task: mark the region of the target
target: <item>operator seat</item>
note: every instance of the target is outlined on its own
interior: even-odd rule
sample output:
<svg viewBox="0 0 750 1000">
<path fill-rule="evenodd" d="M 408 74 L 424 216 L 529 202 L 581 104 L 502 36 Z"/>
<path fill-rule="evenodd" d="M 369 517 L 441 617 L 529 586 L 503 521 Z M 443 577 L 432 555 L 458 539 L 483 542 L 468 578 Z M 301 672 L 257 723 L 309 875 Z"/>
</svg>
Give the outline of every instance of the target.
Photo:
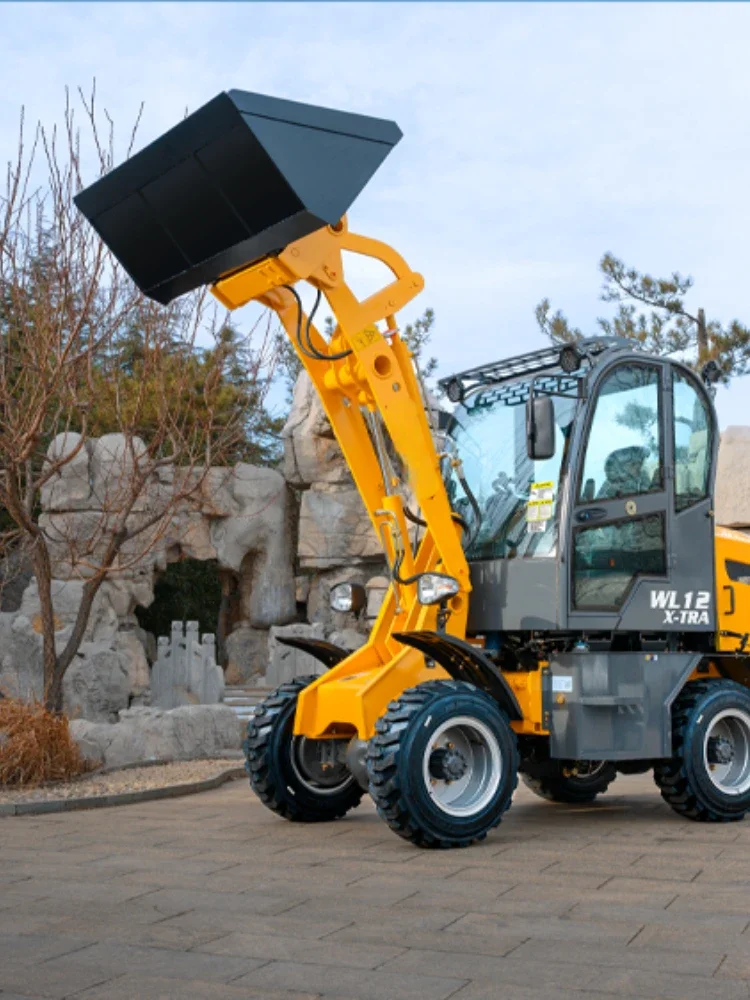
<svg viewBox="0 0 750 1000">
<path fill-rule="evenodd" d="M 644 462 L 650 453 L 649 449 L 643 446 L 628 446 L 611 452 L 605 462 L 605 474 L 606 478 L 597 495 L 598 499 L 609 499 L 649 492 L 651 483 L 651 479 L 643 468 Z"/>
</svg>

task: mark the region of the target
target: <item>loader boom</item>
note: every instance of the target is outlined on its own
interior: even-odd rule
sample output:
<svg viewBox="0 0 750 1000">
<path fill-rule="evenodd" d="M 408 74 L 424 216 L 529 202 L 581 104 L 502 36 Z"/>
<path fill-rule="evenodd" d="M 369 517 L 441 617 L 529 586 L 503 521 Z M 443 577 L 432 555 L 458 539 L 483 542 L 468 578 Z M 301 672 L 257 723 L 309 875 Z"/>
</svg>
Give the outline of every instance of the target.
<svg viewBox="0 0 750 1000">
<path fill-rule="evenodd" d="M 461 590 L 452 598 L 446 631 L 460 638 L 464 636 L 470 583 L 468 566 L 446 492 L 413 359 L 397 328 L 396 313 L 423 289 L 423 281 L 389 245 L 350 232 L 345 218 L 337 225 L 324 228 L 289 245 L 276 257 L 268 258 L 216 281 L 212 293 L 230 310 L 255 300 L 275 311 L 316 388 L 393 573 L 398 577 L 392 584 L 368 643 L 301 694 L 297 728 L 312 737 L 339 732 L 347 722 L 355 724 L 360 739 L 369 737 L 388 700 L 410 683 L 417 683 L 425 668 L 417 650 L 403 648 L 393 633 L 435 628 L 436 611 L 418 605 L 415 575 L 439 569 L 459 581 Z M 342 254 L 347 250 L 380 261 L 390 269 L 394 280 L 364 300 L 358 300 L 345 280 Z M 337 324 L 329 345 L 310 322 L 308 350 L 299 333 L 309 322 L 291 288 L 303 281 L 324 295 Z M 381 423 L 409 474 L 408 484 L 427 528 L 415 551 L 407 527 L 400 487 L 388 458 Z M 432 667 L 430 678 L 443 673 Z"/>
</svg>

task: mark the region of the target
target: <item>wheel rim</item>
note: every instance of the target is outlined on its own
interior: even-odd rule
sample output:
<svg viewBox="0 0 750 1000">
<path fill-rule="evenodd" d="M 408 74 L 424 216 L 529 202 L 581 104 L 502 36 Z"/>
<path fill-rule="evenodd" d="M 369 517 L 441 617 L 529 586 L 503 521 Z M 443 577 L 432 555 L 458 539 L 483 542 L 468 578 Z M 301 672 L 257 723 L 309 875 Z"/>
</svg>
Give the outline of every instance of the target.
<svg viewBox="0 0 750 1000">
<path fill-rule="evenodd" d="M 608 765 L 608 761 L 581 760 L 572 762 L 571 774 L 565 776 L 572 780 L 579 780 L 583 782 L 589 782 L 598 778 Z"/>
<path fill-rule="evenodd" d="M 291 766 L 298 781 L 308 790 L 317 795 L 336 795 L 355 782 L 355 779 L 346 764 L 336 759 L 337 745 L 340 741 L 328 740 L 312 740 L 305 737 L 295 737 L 292 741 L 290 757 Z"/>
<path fill-rule="evenodd" d="M 463 716 L 448 720 L 435 730 L 424 753 L 422 773 L 426 788 L 434 804 L 444 812 L 454 817 L 467 817 L 481 812 L 493 799 L 501 782 L 503 771 L 502 755 L 497 738 L 488 726 L 474 718 Z M 460 777 L 450 778 L 440 777 L 441 769 L 448 767 L 448 773 L 457 774 L 462 771 Z"/>
<path fill-rule="evenodd" d="M 711 722 L 705 736 L 703 750 L 705 768 L 710 780 L 717 789 L 726 795 L 741 796 L 750 791 L 750 715 L 737 709 L 729 709 L 719 713 Z"/>
</svg>

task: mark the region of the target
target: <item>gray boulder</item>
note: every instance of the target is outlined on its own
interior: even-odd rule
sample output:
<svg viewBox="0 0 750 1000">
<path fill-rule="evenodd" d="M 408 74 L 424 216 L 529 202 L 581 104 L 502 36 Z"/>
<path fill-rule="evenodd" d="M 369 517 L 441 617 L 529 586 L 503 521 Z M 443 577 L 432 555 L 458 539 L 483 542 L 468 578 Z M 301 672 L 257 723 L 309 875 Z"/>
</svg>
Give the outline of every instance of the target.
<svg viewBox="0 0 750 1000">
<path fill-rule="evenodd" d="M 319 483 L 302 494 L 300 512 L 298 554 L 302 569 L 328 568 L 350 564 L 354 560 L 369 560 L 382 559 L 382 548 L 357 490 L 353 487 L 342 487 Z"/>
<path fill-rule="evenodd" d="M 84 642 L 67 671 L 63 680 L 64 707 L 69 716 L 102 722 L 109 722 L 117 719 L 118 713 L 129 706 L 132 685 L 131 681 L 130 658 L 128 651 L 108 642 Z"/>
<path fill-rule="evenodd" d="M 239 573 L 241 582 L 243 618 L 254 628 L 263 628 L 292 620 L 296 612 L 293 555 L 292 509 L 287 485 L 279 472 L 239 463 L 227 487 L 238 510 L 236 515 L 214 520 L 211 527 L 211 541 L 221 566 Z"/>
<path fill-rule="evenodd" d="M 139 460 L 147 451 L 145 443 L 138 437 L 127 438 L 123 433 L 111 433 L 92 440 L 91 473 L 93 498 L 95 502 L 92 506 L 114 510 L 129 497 L 132 486 L 134 469 Z M 145 491 L 137 499 L 132 509 L 136 511 L 146 510 L 148 506 L 148 498 Z"/>
<path fill-rule="evenodd" d="M 26 616 L 16 613 L 0 614 L 0 692 L 6 696 L 23 700 L 37 700 L 43 697 L 42 638 Z M 67 629 L 62 635 L 56 636 L 57 642 L 64 641 L 71 633 Z"/>
<path fill-rule="evenodd" d="M 75 432 L 66 432 L 57 435 L 51 442 L 47 451 L 47 458 L 50 464 L 64 462 L 41 489 L 41 505 L 47 510 L 66 511 L 87 509 L 91 505 L 90 455 L 88 442 L 83 442 L 81 435 Z"/>
<path fill-rule="evenodd" d="M 750 527 L 750 427 L 742 426 L 730 426 L 722 433 L 717 464 L 715 507 L 717 524 L 740 529 Z"/>
<path fill-rule="evenodd" d="M 382 576 L 375 576 L 370 578 L 366 586 L 367 597 L 366 616 L 368 620 L 373 620 L 378 616 L 384 599 L 390 584 L 389 578 Z"/>
<path fill-rule="evenodd" d="M 255 677 L 259 678 L 265 675 L 268 664 L 269 631 L 256 629 L 245 623 L 241 623 L 228 637 L 225 642 L 226 663 L 225 672 L 225 680 L 227 684 L 236 685 L 244 683 Z"/>
<path fill-rule="evenodd" d="M 342 648 L 352 652 L 360 648 L 366 642 L 368 637 L 365 633 L 353 628 L 345 628 L 331 633 L 328 638 L 330 642 Z"/>
<path fill-rule="evenodd" d="M 65 580 L 53 579 L 51 583 L 51 595 L 57 631 L 68 628 L 74 624 L 81 604 L 84 583 L 80 580 Z M 115 636 L 119 627 L 118 616 L 110 600 L 105 584 L 96 594 L 84 637 L 89 641 L 100 642 L 110 640 Z M 19 613 L 39 628 L 41 607 L 36 579 L 32 578 L 24 593 Z"/>
<path fill-rule="evenodd" d="M 298 488 L 306 488 L 315 483 L 329 483 L 346 484 L 351 483 L 351 476 L 318 396 L 307 373 L 303 371 L 295 385 L 291 411 L 282 432 L 284 444 L 284 476 L 289 483 Z"/>
<path fill-rule="evenodd" d="M 136 708 L 123 711 L 118 722 L 111 724 L 78 719 L 71 721 L 70 730 L 85 757 L 109 768 L 152 761 L 165 761 L 203 758 L 241 749 L 244 727 L 232 709 L 223 705 L 191 705 L 168 710 L 153 708 Z"/>
</svg>

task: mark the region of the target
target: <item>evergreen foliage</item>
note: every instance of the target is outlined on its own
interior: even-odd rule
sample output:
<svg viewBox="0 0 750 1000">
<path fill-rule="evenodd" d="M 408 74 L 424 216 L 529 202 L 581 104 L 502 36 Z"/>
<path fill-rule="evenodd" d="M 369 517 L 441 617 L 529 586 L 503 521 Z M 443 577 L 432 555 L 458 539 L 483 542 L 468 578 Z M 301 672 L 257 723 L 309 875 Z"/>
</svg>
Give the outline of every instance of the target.
<svg viewBox="0 0 750 1000">
<path fill-rule="evenodd" d="M 719 366 L 722 381 L 726 383 L 731 377 L 750 373 L 750 328 L 736 319 L 726 324 L 714 319 L 707 322 L 703 309 L 688 309 L 686 299 L 694 284 L 692 277 L 675 272 L 665 278 L 657 278 L 629 266 L 612 254 L 607 252 L 600 261 L 599 268 L 603 276 L 601 300 L 616 306 L 614 316 L 597 318 L 599 333 L 631 339 L 648 352 L 658 355 L 677 355 L 698 372 L 711 360 Z M 549 299 L 544 298 L 536 308 L 536 319 L 541 330 L 555 343 L 566 343 L 581 339 L 584 335 L 578 327 L 573 326 L 561 310 L 553 311 Z"/>
</svg>

